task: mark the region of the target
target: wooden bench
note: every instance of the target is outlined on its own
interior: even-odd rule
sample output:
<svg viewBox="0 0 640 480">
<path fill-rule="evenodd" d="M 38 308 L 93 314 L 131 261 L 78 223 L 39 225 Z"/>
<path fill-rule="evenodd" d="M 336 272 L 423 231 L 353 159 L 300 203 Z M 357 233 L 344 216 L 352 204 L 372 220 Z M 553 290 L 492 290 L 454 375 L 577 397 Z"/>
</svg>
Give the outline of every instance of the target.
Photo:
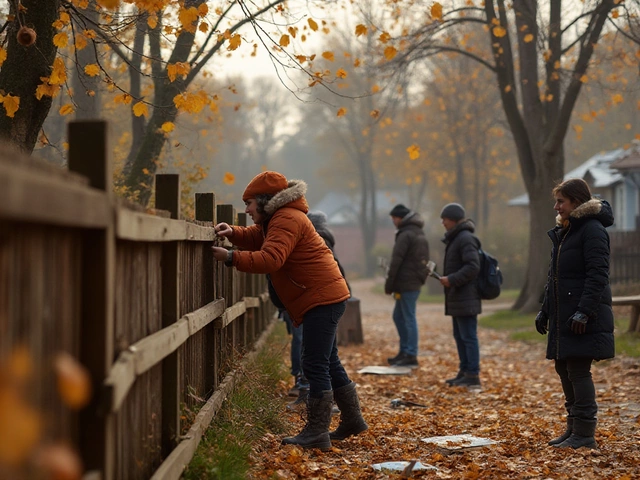
<svg viewBox="0 0 640 480">
<path fill-rule="evenodd" d="M 632 306 L 631 310 L 630 321 L 629 325 L 628 332 L 640 332 L 640 325 L 639 321 L 640 313 L 640 295 L 633 296 L 620 296 L 612 298 L 612 306 Z"/>
</svg>

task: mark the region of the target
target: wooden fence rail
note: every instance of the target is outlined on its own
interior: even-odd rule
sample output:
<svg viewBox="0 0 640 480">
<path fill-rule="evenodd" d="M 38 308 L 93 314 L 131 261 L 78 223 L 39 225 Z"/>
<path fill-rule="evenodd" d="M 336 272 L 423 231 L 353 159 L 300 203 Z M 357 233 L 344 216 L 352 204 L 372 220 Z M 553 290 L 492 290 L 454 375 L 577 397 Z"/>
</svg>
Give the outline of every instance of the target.
<svg viewBox="0 0 640 480">
<path fill-rule="evenodd" d="M 28 398 L 24 399 L 36 413 L 42 433 L 36 443 L 64 441 L 74 445 L 82 460 L 86 478 L 119 479 L 178 478 L 189 461 L 202 434 L 236 380 L 233 368 L 272 324 L 274 309 L 269 300 L 264 276 L 244 274 L 215 262 L 209 246 L 222 243 L 210 226 L 217 221 L 246 225 L 246 214 L 237 214 L 231 205 L 216 205 L 214 193 L 196 194 L 196 221 L 179 220 L 179 180 L 177 175 L 156 175 L 156 207 L 169 213 L 157 217 L 128 207 L 111 193 L 112 176 L 106 122 L 72 122 L 69 127 L 69 172 L 7 150 L 0 151 L 0 368 L 20 348 L 29 352 L 33 367 Z M 91 404 L 76 412 L 59 395 L 54 359 L 62 351 L 74 356 L 90 373 L 93 393 Z M 0 465 L 0 477 L 29 467 L 30 451 L 12 465 Z"/>
</svg>

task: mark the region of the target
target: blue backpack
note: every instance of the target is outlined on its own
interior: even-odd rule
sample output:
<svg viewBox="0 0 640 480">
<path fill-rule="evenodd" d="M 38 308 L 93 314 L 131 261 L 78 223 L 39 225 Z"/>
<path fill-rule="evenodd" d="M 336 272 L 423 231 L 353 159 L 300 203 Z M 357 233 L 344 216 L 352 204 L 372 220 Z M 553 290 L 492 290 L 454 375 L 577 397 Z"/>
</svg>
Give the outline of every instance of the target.
<svg viewBox="0 0 640 480">
<path fill-rule="evenodd" d="M 503 278 L 496 258 L 480 248 L 478 250 L 480 261 L 480 271 L 477 278 L 477 289 L 481 299 L 488 300 L 497 298 L 500 294 Z"/>
</svg>

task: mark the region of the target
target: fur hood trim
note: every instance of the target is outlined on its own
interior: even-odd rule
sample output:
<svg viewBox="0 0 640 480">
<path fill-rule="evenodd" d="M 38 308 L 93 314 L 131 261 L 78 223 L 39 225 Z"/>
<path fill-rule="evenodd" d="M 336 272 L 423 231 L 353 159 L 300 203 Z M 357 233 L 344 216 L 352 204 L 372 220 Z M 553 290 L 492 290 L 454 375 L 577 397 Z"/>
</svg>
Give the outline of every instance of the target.
<svg viewBox="0 0 640 480">
<path fill-rule="evenodd" d="M 307 190 L 307 184 L 302 180 L 293 179 L 288 181 L 288 187 L 274 195 L 272 199 L 265 205 L 264 210 L 269 215 L 273 215 L 276 210 L 304 197 Z"/>
<path fill-rule="evenodd" d="M 570 220 L 579 220 L 588 218 L 602 216 L 604 207 L 608 207 L 609 204 L 597 198 L 592 198 L 592 199 L 580 205 L 570 213 Z M 562 226 L 562 220 L 559 214 L 556 217 L 556 226 Z"/>
</svg>

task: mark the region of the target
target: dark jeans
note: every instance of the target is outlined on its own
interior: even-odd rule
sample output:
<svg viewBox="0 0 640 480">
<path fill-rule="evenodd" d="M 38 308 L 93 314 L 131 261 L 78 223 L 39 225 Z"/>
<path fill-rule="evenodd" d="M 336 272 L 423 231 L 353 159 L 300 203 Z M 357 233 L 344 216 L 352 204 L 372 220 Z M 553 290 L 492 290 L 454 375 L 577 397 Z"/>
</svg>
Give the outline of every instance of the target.
<svg viewBox="0 0 640 480">
<path fill-rule="evenodd" d="M 597 412 L 597 405 L 595 397 L 595 389 L 590 371 L 592 362 L 592 358 L 569 358 L 565 360 L 555 360 L 555 368 L 560 378 L 565 398 L 565 407 L 569 416 L 584 420 L 590 420 L 595 419 Z"/>
<path fill-rule="evenodd" d="M 346 300 L 335 304 L 318 306 L 305 313 L 304 318 L 302 361 L 303 371 L 309 382 L 310 388 L 310 396 L 314 398 L 322 398 L 322 391 L 334 390 L 349 384 L 350 380 L 339 359 L 337 346 L 336 335 L 338 323 L 346 308 Z"/>
<path fill-rule="evenodd" d="M 288 333 L 292 335 L 291 346 L 291 375 L 297 376 L 302 374 L 301 360 L 302 352 L 302 348 L 303 326 L 295 327 L 287 311 L 283 311 L 283 318 L 286 324 Z"/>
<path fill-rule="evenodd" d="M 453 335 L 455 340 L 459 358 L 459 370 L 465 373 L 473 375 L 478 375 L 480 370 L 480 361 L 479 344 L 477 334 L 477 315 L 472 316 L 456 316 L 452 317 L 453 327 Z"/>
<path fill-rule="evenodd" d="M 393 319 L 399 335 L 400 343 L 400 351 L 409 355 L 416 356 L 418 353 L 418 331 L 416 315 L 416 304 L 421 291 L 406 291 L 400 293 L 400 298 L 396 300 L 395 306 L 393 312 Z"/>
</svg>

